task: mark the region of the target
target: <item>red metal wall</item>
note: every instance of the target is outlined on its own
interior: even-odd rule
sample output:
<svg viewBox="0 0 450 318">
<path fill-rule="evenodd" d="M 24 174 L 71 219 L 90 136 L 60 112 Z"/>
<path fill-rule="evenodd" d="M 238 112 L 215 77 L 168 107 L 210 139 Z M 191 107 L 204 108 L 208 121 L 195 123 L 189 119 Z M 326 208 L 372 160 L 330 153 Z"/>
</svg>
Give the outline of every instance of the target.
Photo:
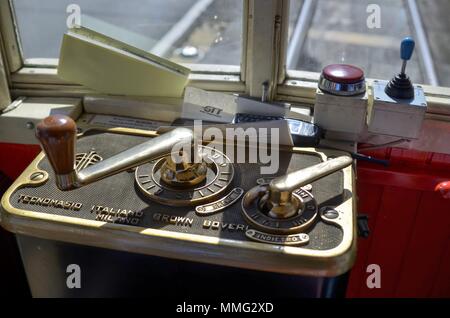
<svg viewBox="0 0 450 318">
<path fill-rule="evenodd" d="M 368 239 L 359 239 L 357 260 L 351 275 L 347 293 L 347 297 L 450 297 L 450 201 L 434 190 L 436 185 L 443 181 L 450 180 L 450 155 L 422 152 L 393 148 L 364 152 L 376 158 L 391 160 L 388 168 L 364 162 L 358 162 L 357 178 L 358 209 L 360 214 L 368 214 L 371 233 Z M 369 289 L 366 284 L 367 277 L 371 274 L 366 271 L 368 264 L 378 264 L 381 268 L 381 288 Z"/>
<path fill-rule="evenodd" d="M 12 180 L 15 180 L 31 162 L 39 153 L 41 149 L 39 145 L 27 145 L 7 143 L 0 143 L 0 170 Z"/>
</svg>

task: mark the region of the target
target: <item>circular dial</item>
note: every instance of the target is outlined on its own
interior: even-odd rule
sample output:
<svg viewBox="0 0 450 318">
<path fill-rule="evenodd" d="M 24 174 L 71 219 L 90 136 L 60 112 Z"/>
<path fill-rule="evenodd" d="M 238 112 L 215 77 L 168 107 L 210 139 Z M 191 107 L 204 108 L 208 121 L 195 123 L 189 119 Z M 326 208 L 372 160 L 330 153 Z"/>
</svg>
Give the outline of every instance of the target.
<svg viewBox="0 0 450 318">
<path fill-rule="evenodd" d="M 258 229 L 268 233 L 279 234 L 290 234 L 302 232 L 311 225 L 317 215 L 318 210 L 316 201 L 312 195 L 307 191 L 301 188 L 296 190 L 292 193 L 294 200 L 298 201 L 300 207 L 296 215 L 286 218 L 276 218 L 271 216 L 261 208 L 263 206 L 262 201 L 266 197 L 269 190 L 267 185 L 260 185 L 247 192 L 242 201 L 242 209 L 244 217 L 249 223 Z"/>
<path fill-rule="evenodd" d="M 173 206 L 183 206 L 200 204 L 212 200 L 225 191 L 232 182 L 234 174 L 234 169 L 232 163 L 226 155 L 216 149 L 204 146 L 200 146 L 201 148 L 200 153 L 207 166 L 206 176 L 202 182 L 190 187 L 176 187 L 165 182 L 162 177 L 162 168 L 168 156 L 163 158 L 152 161 L 138 167 L 135 172 L 135 179 L 138 186 L 143 194 L 153 200 L 162 204 Z"/>
</svg>

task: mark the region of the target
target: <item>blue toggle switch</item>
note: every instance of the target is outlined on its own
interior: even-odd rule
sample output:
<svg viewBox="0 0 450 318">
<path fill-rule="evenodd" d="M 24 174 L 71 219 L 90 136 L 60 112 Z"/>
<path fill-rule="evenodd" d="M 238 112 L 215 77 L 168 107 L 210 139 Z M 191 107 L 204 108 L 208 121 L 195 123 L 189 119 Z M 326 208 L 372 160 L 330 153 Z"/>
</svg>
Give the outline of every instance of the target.
<svg viewBox="0 0 450 318">
<path fill-rule="evenodd" d="M 401 59 L 404 60 L 410 60 L 412 55 L 414 51 L 415 46 L 415 42 L 411 37 L 407 37 L 403 39 L 401 43 Z"/>
<path fill-rule="evenodd" d="M 403 61 L 402 65 L 401 72 L 393 78 L 385 88 L 385 91 L 387 95 L 393 98 L 402 99 L 410 99 L 414 98 L 415 93 L 414 88 L 410 79 L 406 74 L 406 67 L 408 62 L 411 58 L 414 50 L 415 42 L 411 37 L 407 37 L 402 40 L 400 50 L 400 56 Z"/>
</svg>

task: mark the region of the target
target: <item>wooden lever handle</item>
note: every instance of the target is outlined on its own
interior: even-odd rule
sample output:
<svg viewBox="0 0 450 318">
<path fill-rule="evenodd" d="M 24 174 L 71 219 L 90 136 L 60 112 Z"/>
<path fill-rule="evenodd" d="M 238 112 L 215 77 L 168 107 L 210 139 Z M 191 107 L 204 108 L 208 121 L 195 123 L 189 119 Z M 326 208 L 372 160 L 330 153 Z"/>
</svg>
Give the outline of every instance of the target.
<svg viewBox="0 0 450 318">
<path fill-rule="evenodd" d="M 62 115 L 51 115 L 42 120 L 37 126 L 36 131 L 36 136 L 40 143 L 54 170 L 55 174 L 60 175 L 70 174 L 74 169 L 74 158 L 76 134 L 77 131 L 75 122 L 70 117 Z"/>
</svg>

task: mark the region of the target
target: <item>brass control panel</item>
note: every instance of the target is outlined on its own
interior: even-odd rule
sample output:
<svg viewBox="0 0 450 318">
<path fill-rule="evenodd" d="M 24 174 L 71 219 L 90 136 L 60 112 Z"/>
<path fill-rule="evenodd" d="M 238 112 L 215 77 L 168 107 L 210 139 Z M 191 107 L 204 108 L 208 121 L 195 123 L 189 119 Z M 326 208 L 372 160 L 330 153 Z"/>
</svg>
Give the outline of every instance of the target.
<svg viewBox="0 0 450 318">
<path fill-rule="evenodd" d="M 198 145 L 191 142 L 191 130 L 184 128 L 177 128 L 165 134 L 127 129 L 87 129 L 75 139 L 76 125 L 63 117 L 53 116 L 39 125 L 37 135 L 45 149 L 16 181 L 2 198 L 2 226 L 11 231 L 37 237 L 145 254 L 259 270 L 300 275 L 335 276 L 348 271 L 353 264 L 355 253 L 355 218 L 352 161 L 345 152 L 308 148 L 280 148 L 278 171 L 269 175 L 261 175 L 261 161 L 237 163 L 232 156 L 210 145 Z M 181 151 L 173 152 L 173 146 L 180 142 L 187 144 L 192 152 Z M 192 163 L 191 158 L 194 154 L 198 160 Z"/>
</svg>

